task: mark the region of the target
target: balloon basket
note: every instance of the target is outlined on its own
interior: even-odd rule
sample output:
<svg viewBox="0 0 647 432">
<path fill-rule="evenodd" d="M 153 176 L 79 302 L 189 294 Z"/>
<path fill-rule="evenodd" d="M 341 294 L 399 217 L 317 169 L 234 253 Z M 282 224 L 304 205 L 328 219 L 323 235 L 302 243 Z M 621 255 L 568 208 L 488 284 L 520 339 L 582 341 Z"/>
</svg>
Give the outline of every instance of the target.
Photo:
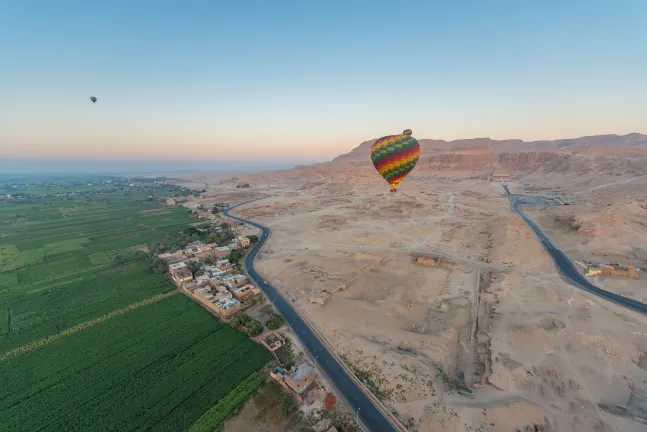
<svg viewBox="0 0 647 432">
<path fill-rule="evenodd" d="M 397 192 L 397 189 L 395 188 L 391 189 L 390 188 L 390 192 Z"/>
</svg>

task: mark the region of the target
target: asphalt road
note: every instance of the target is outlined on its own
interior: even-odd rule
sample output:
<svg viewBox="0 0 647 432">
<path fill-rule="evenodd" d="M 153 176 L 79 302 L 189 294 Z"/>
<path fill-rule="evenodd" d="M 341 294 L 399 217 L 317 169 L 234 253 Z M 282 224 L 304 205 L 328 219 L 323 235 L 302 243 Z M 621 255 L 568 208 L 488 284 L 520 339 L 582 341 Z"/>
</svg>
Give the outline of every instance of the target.
<svg viewBox="0 0 647 432">
<path fill-rule="evenodd" d="M 509 191 L 507 185 L 502 185 L 508 195 L 511 202 L 511 209 L 522 218 L 526 225 L 533 231 L 552 258 L 555 263 L 562 278 L 570 284 L 614 303 L 647 316 L 647 304 L 620 295 L 600 288 L 591 283 L 575 266 L 572 262 L 543 232 L 520 208 Z"/>
<path fill-rule="evenodd" d="M 257 200 L 253 200 L 230 207 L 222 212 L 228 217 L 251 225 L 263 230 L 258 242 L 246 256 L 244 266 L 248 274 L 257 284 L 290 326 L 303 345 L 308 351 L 319 367 L 333 384 L 337 390 L 351 406 L 365 428 L 370 431 L 381 432 L 394 432 L 398 431 L 375 404 L 365 394 L 350 377 L 346 371 L 337 361 L 296 311 L 294 306 L 278 292 L 276 288 L 266 281 L 254 268 L 254 261 L 270 233 L 270 229 L 257 223 L 230 214 L 231 210 Z"/>
</svg>

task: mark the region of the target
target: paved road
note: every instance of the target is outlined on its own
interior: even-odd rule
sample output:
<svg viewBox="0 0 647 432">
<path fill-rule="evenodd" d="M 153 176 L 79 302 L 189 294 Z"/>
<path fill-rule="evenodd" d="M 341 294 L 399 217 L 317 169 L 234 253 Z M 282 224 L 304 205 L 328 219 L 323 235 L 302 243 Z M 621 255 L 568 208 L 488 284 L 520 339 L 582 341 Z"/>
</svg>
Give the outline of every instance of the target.
<svg viewBox="0 0 647 432">
<path fill-rule="evenodd" d="M 543 232 L 519 207 L 510 193 L 506 184 L 504 188 L 509 197 L 511 204 L 511 209 L 520 216 L 526 224 L 536 235 L 555 263 L 563 279 L 572 285 L 617 304 L 647 316 L 647 304 L 620 295 L 600 288 L 591 283 L 575 266 L 571 261 Z"/>
<path fill-rule="evenodd" d="M 248 201 L 231 207 L 223 211 L 226 216 L 246 223 L 261 229 L 262 233 L 258 242 L 245 258 L 244 265 L 247 272 L 265 294 L 273 303 L 276 308 L 289 324 L 301 342 L 316 361 L 319 367 L 351 406 L 363 424 L 369 431 L 394 432 L 398 431 L 377 406 L 373 403 L 350 377 L 346 371 L 331 354 L 297 312 L 294 306 L 280 294 L 276 288 L 266 281 L 254 268 L 254 261 L 270 232 L 269 228 L 254 222 L 230 215 L 230 211 L 252 201 Z"/>
</svg>

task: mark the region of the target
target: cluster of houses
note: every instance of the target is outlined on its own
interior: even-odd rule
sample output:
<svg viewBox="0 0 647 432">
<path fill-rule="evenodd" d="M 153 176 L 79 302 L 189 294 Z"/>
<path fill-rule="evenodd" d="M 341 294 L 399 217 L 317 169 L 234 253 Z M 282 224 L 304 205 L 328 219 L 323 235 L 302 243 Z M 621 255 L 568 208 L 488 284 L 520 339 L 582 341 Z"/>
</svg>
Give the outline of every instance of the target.
<svg viewBox="0 0 647 432">
<path fill-rule="evenodd" d="M 204 305 L 213 310 L 224 318 L 227 318 L 241 310 L 241 301 L 245 298 L 255 296 L 261 292 L 251 284 L 247 276 L 242 274 L 233 274 L 234 269 L 229 260 L 224 258 L 217 260 L 215 265 L 207 264 L 201 265 L 199 274 L 194 276 L 187 263 L 196 262 L 201 262 L 204 257 L 223 257 L 230 252 L 231 248 L 227 246 L 219 247 L 214 244 L 204 244 L 197 242 L 191 244 L 185 249 L 172 253 L 166 253 L 157 255 L 167 262 L 170 276 L 177 285 Z M 244 240 L 250 241 L 245 237 L 240 239 L 244 245 Z"/>
<path fill-rule="evenodd" d="M 190 244 L 185 248 L 172 253 L 165 253 L 158 255 L 161 259 L 170 264 L 182 262 L 198 262 L 208 258 L 222 258 L 228 255 L 233 249 L 240 248 L 247 248 L 250 244 L 250 239 L 244 236 L 238 236 L 233 239 L 229 245 L 225 246 L 219 246 L 215 243 L 205 244 L 201 242 L 195 242 Z"/>
</svg>

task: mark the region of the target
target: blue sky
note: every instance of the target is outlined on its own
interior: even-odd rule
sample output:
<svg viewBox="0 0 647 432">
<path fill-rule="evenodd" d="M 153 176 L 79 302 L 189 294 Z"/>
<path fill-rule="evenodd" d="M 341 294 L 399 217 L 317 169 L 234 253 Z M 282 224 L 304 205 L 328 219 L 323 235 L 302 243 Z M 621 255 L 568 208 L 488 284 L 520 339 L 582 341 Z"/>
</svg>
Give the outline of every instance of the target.
<svg viewBox="0 0 647 432">
<path fill-rule="evenodd" d="M 537 139 L 558 138 L 607 133 L 647 132 L 647 35 L 647 1 L 427 1 L 423 2 L 297 1 L 109 1 L 20 1 L 0 1 L 0 159 L 192 160 L 198 157 L 214 160 L 324 160 L 354 148 L 361 141 L 411 128 L 417 138 L 451 139 L 477 137 Z M 94 105 L 89 102 L 90 95 L 100 98 Z"/>
</svg>

